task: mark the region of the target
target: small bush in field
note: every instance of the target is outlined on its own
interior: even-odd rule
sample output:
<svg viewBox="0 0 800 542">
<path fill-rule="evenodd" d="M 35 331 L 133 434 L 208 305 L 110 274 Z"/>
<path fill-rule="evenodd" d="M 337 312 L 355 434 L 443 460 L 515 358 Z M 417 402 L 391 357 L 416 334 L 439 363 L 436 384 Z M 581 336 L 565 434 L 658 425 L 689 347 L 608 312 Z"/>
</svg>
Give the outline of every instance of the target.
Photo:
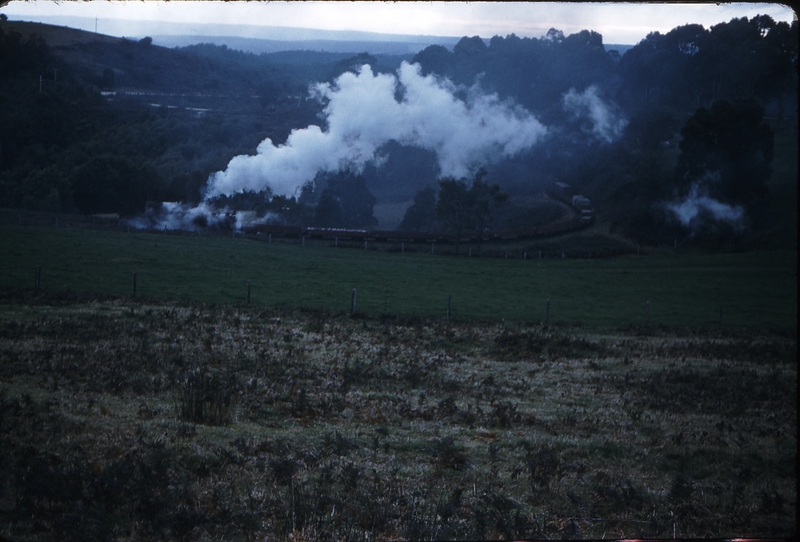
<svg viewBox="0 0 800 542">
<path fill-rule="evenodd" d="M 181 420 L 188 422 L 209 425 L 226 425 L 232 421 L 234 408 L 234 396 L 236 389 L 236 380 L 233 374 L 221 375 L 209 371 L 197 370 L 185 374 L 179 386 L 178 406 Z"/>
</svg>

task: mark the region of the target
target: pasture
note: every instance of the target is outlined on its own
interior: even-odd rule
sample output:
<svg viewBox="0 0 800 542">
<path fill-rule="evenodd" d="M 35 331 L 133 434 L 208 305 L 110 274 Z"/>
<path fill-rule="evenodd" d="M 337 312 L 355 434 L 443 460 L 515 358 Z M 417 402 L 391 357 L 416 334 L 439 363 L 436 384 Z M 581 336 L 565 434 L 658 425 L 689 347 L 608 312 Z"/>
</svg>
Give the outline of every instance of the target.
<svg viewBox="0 0 800 542">
<path fill-rule="evenodd" d="M 357 310 L 361 315 L 431 318 L 445 318 L 448 295 L 452 298 L 452 317 L 459 321 L 487 321 L 542 322 L 545 318 L 546 304 L 550 300 L 550 322 L 610 328 L 629 325 L 708 327 L 719 325 L 721 307 L 724 326 L 758 329 L 795 329 L 797 324 L 797 252 L 792 250 L 726 254 L 662 254 L 601 259 L 473 258 L 429 254 L 427 247 L 413 253 L 391 253 L 353 248 L 335 248 L 328 243 L 306 246 L 239 239 L 20 227 L 0 225 L 0 288 L 18 290 L 33 289 L 36 266 L 41 266 L 41 288 L 49 292 L 97 293 L 115 296 L 132 296 L 135 272 L 138 295 L 149 299 L 194 301 L 230 305 L 246 304 L 248 280 L 251 285 L 251 304 L 256 306 L 324 309 L 333 313 L 350 311 L 352 289 L 357 288 Z"/>
<path fill-rule="evenodd" d="M 387 540 L 553 538 L 788 537 L 796 525 L 796 253 L 669 254 L 601 260 L 472 258 L 232 239 L 2 226 L 0 235 L 0 480 L 0 536 L 13 540 L 286 540 Z M 357 314 L 349 315 L 353 287 L 358 288 Z M 447 295 L 452 294 L 453 319 L 445 320 Z M 39 291 L 33 288 L 35 266 L 42 266 Z M 550 324 L 543 324 L 546 299 L 551 301 Z M 132 273 L 137 272 L 137 298 L 132 297 Z M 246 305 L 246 280 L 251 280 L 251 303 Z"/>
</svg>

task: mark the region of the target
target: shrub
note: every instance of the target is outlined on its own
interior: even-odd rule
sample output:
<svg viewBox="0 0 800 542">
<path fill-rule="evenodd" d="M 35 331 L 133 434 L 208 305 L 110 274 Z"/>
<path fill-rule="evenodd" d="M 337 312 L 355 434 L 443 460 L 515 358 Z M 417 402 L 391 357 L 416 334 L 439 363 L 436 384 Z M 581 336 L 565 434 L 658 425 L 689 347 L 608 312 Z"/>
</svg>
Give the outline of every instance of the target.
<svg viewBox="0 0 800 542">
<path fill-rule="evenodd" d="M 234 406 L 234 395 L 237 387 L 235 374 L 230 373 L 222 375 L 210 371 L 196 370 L 185 374 L 180 384 L 179 405 L 180 418 L 185 421 L 207 425 L 226 425 L 232 421 Z"/>
</svg>

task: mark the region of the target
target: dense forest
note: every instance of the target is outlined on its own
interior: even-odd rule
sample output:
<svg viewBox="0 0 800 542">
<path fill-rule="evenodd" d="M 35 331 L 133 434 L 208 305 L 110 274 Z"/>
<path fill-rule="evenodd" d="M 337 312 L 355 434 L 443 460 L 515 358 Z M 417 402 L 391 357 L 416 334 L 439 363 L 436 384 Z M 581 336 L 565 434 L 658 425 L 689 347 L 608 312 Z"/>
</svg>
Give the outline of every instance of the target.
<svg viewBox="0 0 800 542">
<path fill-rule="evenodd" d="M 414 56 L 297 52 L 253 54 L 207 44 L 166 50 L 149 40 L 80 40 L 67 46 L 52 46 L 20 23 L 0 22 L 0 207 L 59 212 L 141 214 L 147 201 L 180 201 L 194 205 L 203 200 L 210 174 L 225 170 L 232 157 L 251 154 L 266 138 L 281 146 L 293 131 L 317 124 L 326 130 L 325 99 L 314 99 L 308 88 L 318 81 L 335 85 L 338 77 L 368 64 L 374 74 L 395 74 L 403 61 L 419 64 L 421 75 L 445 81 L 455 97 L 467 103 L 477 93 L 534 116 L 547 130 L 547 137 L 519 152 L 487 163 L 486 182 L 504 190 L 491 226 L 519 227 L 534 219 L 527 197 L 542 192 L 555 181 L 568 182 L 592 200 L 599 219 L 611 224 L 614 231 L 644 242 L 659 243 L 691 230 L 740 235 L 773 227 L 775 209 L 770 207 L 782 189 L 770 191 L 771 184 L 793 184 L 796 177 L 798 27 L 760 17 L 736 19 L 708 28 L 686 24 L 665 34 L 653 33 L 627 51 L 605 50 L 601 34 L 587 30 L 567 36 L 553 28 L 543 38 L 465 37 L 452 49 L 432 45 Z M 368 209 L 377 202 L 410 204 L 403 228 L 446 227 L 446 220 L 435 212 L 442 174 L 434 152 L 391 140 L 380 147 L 380 157 L 356 172 L 328 172 L 295 198 L 269 192 L 224 195 L 216 201 L 235 209 L 258 207 L 285 222 L 332 227 L 373 227 L 377 222 Z"/>
</svg>

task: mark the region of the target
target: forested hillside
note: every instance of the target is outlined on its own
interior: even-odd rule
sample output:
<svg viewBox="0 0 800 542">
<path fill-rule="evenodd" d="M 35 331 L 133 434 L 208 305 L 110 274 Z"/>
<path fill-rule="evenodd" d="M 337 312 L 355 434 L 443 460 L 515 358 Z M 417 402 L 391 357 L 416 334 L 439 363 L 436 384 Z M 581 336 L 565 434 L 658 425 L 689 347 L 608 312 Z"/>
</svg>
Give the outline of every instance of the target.
<svg viewBox="0 0 800 542">
<path fill-rule="evenodd" d="M 208 44 L 174 49 L 160 48 L 147 39 L 133 41 L 26 23 L 0 22 L 0 207 L 66 212 L 140 214 L 149 200 L 200 203 L 210 174 L 224 170 L 234 156 L 251 155 L 267 137 L 276 145 L 284 144 L 292 131 L 316 124 L 326 130 L 325 101 L 312 100 L 308 86 L 315 82 L 335 83 L 337 76 L 368 63 L 373 73 L 395 73 L 403 60 L 419 64 L 421 76 L 431 75 L 464 102 L 495 93 L 497 102 L 534 116 L 546 129 L 546 136 L 513 156 L 488 160 L 486 180 L 511 196 L 498 207 L 500 224 L 520 226 L 532 217 L 526 202 L 556 181 L 567 182 L 592 200 L 598 217 L 618 232 L 645 242 L 660 243 L 691 232 L 742 236 L 796 224 L 796 212 L 784 204 L 796 196 L 797 126 L 797 27 L 762 17 L 735 20 L 708 28 L 688 24 L 664 34 L 654 33 L 623 53 L 605 49 L 601 35 L 588 30 L 568 36 L 553 28 L 543 39 L 495 36 L 488 41 L 466 36 L 452 50 L 432 45 L 412 58 L 356 52 L 350 54 L 291 52 L 255 55 Z M 379 160 L 367 161 L 359 182 L 341 181 L 338 186 L 359 187 L 336 197 L 409 205 L 420 190 L 438 187 L 441 172 L 433 152 L 391 140 L 380 147 Z M 328 182 L 321 175 L 304 198 L 269 201 L 271 191 L 261 193 L 262 207 L 276 214 L 290 202 L 293 220 L 314 222 L 314 212 L 296 209 L 320 202 Z M 228 205 L 252 205 L 252 196 L 223 198 Z M 427 215 L 414 211 L 423 223 L 436 223 L 435 207 L 428 206 Z M 723 205 L 729 215 L 718 215 L 710 201 Z"/>
<path fill-rule="evenodd" d="M 305 94 L 309 81 L 298 79 L 280 67 L 255 71 L 228 57 L 227 61 L 151 45 L 147 39 L 137 42 L 120 39 L 111 42 L 89 41 L 51 50 L 42 39 L 4 31 L 0 25 L 0 101 L 2 108 L 0 115 L 0 206 L 83 213 L 112 212 L 131 214 L 142 212 L 146 200 L 175 200 L 198 201 L 209 173 L 223 168 L 232 155 L 250 152 L 265 135 L 283 141 L 293 127 L 314 121 L 317 109 L 309 102 L 296 98 Z"/>
<path fill-rule="evenodd" d="M 703 185 L 704 194 L 729 204 L 749 207 L 750 227 L 767 227 L 764 213 L 769 185 L 774 185 L 774 195 L 784 194 L 796 179 L 797 89 L 797 24 L 776 23 L 768 17 L 735 20 L 706 29 L 699 25 L 680 26 L 666 34 L 652 33 L 621 56 L 614 50 L 604 51 L 601 35 L 588 30 L 568 36 L 553 28 L 543 39 L 493 36 L 488 46 L 477 38 L 464 38 L 451 53 L 442 47 L 431 46 L 414 57 L 426 73 L 433 73 L 467 86 L 476 84 L 504 99 L 511 99 L 534 113 L 545 125 L 554 126 L 548 142 L 490 172 L 490 179 L 507 185 L 513 191 L 524 191 L 532 184 L 542 186 L 555 181 L 568 182 L 591 198 L 602 217 L 617 224 L 621 231 L 656 243 L 675 235 L 674 221 L 670 221 L 664 203 L 690 197 L 691 186 Z M 687 170 L 686 161 L 714 165 Z M 717 137 L 728 140 L 714 147 L 710 141 Z M 716 180 L 703 179 L 704 175 L 722 175 Z M 732 172 L 746 170 L 745 178 Z M 587 114 L 576 114 L 582 107 Z"/>
</svg>

